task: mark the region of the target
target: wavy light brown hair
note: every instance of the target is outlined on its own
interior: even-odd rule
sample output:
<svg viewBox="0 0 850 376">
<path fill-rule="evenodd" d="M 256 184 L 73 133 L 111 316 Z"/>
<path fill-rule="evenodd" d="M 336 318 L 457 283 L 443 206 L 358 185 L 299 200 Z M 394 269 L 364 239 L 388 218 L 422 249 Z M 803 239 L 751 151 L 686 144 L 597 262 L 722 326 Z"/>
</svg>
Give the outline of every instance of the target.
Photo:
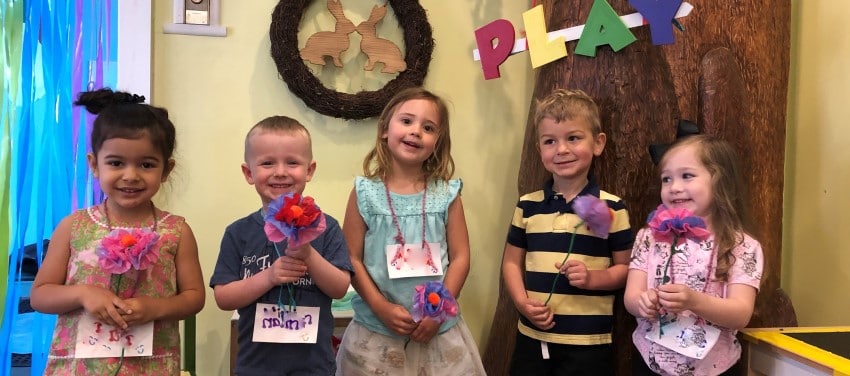
<svg viewBox="0 0 850 376">
<path fill-rule="evenodd" d="M 384 108 L 378 119 L 376 139 L 376 145 L 367 155 L 364 159 L 363 166 L 364 175 L 369 178 L 378 178 L 385 179 L 390 173 L 392 157 L 386 140 L 382 135 L 388 130 L 389 122 L 402 103 L 412 100 L 419 99 L 431 101 L 437 108 L 439 133 L 433 154 L 423 163 L 422 169 L 427 181 L 436 180 L 448 180 L 453 176 L 455 167 L 450 151 L 451 145 L 448 109 L 444 101 L 436 95 L 420 87 L 415 87 L 402 90 L 393 97 Z"/>
<path fill-rule="evenodd" d="M 707 135 L 692 135 L 678 140 L 666 151 L 659 164 L 659 171 L 663 169 L 671 150 L 688 146 L 695 146 L 697 157 L 709 173 L 711 178 L 713 197 L 710 214 L 717 250 L 717 267 L 715 273 L 716 278 L 725 282 L 728 278 L 728 272 L 735 260 L 732 251 L 735 247 L 743 242 L 743 235 L 749 228 L 746 197 L 746 188 L 734 147 L 726 141 Z"/>
<path fill-rule="evenodd" d="M 558 122 L 565 120 L 573 120 L 578 117 L 584 117 L 591 126 L 591 130 L 594 137 L 602 132 L 601 122 L 598 105 L 595 102 L 588 94 L 581 90 L 575 90 L 557 89 L 536 103 L 535 112 L 534 123 L 537 127 L 543 119 L 548 117 Z"/>
</svg>

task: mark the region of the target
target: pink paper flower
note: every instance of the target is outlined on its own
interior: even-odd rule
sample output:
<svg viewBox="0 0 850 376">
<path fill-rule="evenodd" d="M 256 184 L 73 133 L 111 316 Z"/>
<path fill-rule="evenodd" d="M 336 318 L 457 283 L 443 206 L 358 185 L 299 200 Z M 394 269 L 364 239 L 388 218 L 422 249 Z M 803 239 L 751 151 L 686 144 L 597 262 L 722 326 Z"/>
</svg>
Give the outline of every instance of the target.
<svg viewBox="0 0 850 376">
<path fill-rule="evenodd" d="M 683 251 L 676 248 L 681 240 L 688 239 L 696 241 L 702 241 L 707 239 L 712 235 L 707 229 L 705 221 L 700 217 L 692 214 L 689 210 L 682 208 L 668 208 L 662 204 L 658 206 L 656 210 L 650 213 L 648 217 L 647 222 L 653 236 L 657 242 L 665 242 L 670 243 L 670 254 L 667 260 L 662 276 L 661 284 L 665 284 L 671 281 L 668 271 L 675 254 Z M 659 335 L 664 335 L 662 320 L 662 314 L 659 310 Z"/>
<path fill-rule="evenodd" d="M 321 234 L 326 228 L 325 218 L 319 207 L 315 204 L 314 199 L 308 196 L 303 196 L 297 193 L 288 193 L 277 198 L 270 203 L 264 218 L 265 222 L 264 230 L 269 240 L 276 243 L 287 239 L 287 248 L 296 248 L 313 240 Z"/>
<path fill-rule="evenodd" d="M 708 230 L 704 220 L 700 217 L 693 215 L 689 210 L 682 208 L 668 208 L 662 204 L 654 211 L 649 214 L 648 219 L 648 226 L 657 242 L 665 242 L 670 243 L 670 255 L 665 266 L 662 279 L 662 284 L 671 280 L 667 272 L 674 254 L 682 252 L 676 248 L 682 239 L 690 239 L 696 241 L 702 241 L 708 239 L 711 234 Z"/>
<path fill-rule="evenodd" d="M 697 241 L 701 241 L 709 238 L 711 234 L 707 229 L 705 221 L 700 217 L 693 215 L 689 210 L 682 208 L 676 208 L 670 209 L 663 205 L 659 205 L 657 209 L 648 216 L 648 225 L 657 241 L 669 242 L 674 247 L 677 245 L 678 241 L 685 238 Z"/>
<path fill-rule="evenodd" d="M 130 230 L 116 229 L 103 238 L 95 253 L 99 256 L 98 263 L 103 269 L 113 274 L 123 274 L 132 268 L 136 270 L 145 270 L 155 262 L 159 256 L 153 245 L 159 240 L 159 234 L 147 229 L 134 229 Z"/>
</svg>

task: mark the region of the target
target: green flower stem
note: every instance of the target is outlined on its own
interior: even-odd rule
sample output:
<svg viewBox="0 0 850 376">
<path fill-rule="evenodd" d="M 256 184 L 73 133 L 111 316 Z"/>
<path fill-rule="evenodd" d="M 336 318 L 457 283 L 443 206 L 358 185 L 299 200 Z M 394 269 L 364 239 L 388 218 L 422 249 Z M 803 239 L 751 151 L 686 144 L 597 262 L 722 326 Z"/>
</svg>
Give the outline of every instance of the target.
<svg viewBox="0 0 850 376">
<path fill-rule="evenodd" d="M 115 294 L 118 295 L 120 291 L 120 285 L 123 275 L 124 274 L 118 274 L 117 277 L 118 275 L 117 281 L 115 287 Z M 113 273 L 113 279 L 115 275 Z M 119 297 L 120 299 L 120 296 Z"/>
<path fill-rule="evenodd" d="M 122 345 L 122 350 L 118 365 L 113 375 L 114 376 L 118 375 L 119 372 L 123 365 L 124 356 L 124 352 L 125 350 Z M 120 290 L 120 286 L 123 275 L 124 274 L 118 274 L 117 282 L 115 287 L 115 291 L 116 295 L 118 295 Z"/>
<path fill-rule="evenodd" d="M 122 368 L 124 356 L 124 349 L 122 345 L 122 350 L 121 354 L 117 368 L 113 374 L 112 376 L 117 376 L 121 368 Z"/>
<path fill-rule="evenodd" d="M 673 239 L 671 244 L 670 255 L 665 266 L 665 268 L 662 275 L 662 279 L 661 284 L 666 284 L 665 280 L 667 277 L 668 269 L 672 261 L 673 256 L 676 252 L 676 248 L 678 241 L 678 234 L 674 234 Z M 658 316 L 659 328 L 659 337 L 664 335 L 663 326 L 661 320 L 661 313 L 659 308 Z"/>
<path fill-rule="evenodd" d="M 184 324 L 184 333 L 185 337 L 183 347 L 184 345 L 184 352 L 185 356 L 184 361 L 185 371 L 188 371 L 192 376 L 196 376 L 196 314 L 185 319 Z"/>
<path fill-rule="evenodd" d="M 676 248 L 678 241 L 678 234 L 674 234 L 672 243 L 671 244 L 670 255 L 665 266 L 665 268 L 662 275 L 662 285 L 666 283 L 665 279 L 667 276 L 668 269 L 671 263 L 673 256 L 676 252 Z"/>
<path fill-rule="evenodd" d="M 297 305 L 294 295 L 294 287 L 290 282 L 285 284 L 289 297 L 288 302 L 289 312 L 295 312 Z M 282 293 L 283 289 L 279 290 L 278 305 L 282 310 L 284 306 L 282 298 Z M 272 243 L 275 249 L 277 256 L 281 257 L 282 255 L 276 243 Z"/>
<path fill-rule="evenodd" d="M 582 221 L 576 225 L 573 229 L 569 245 L 568 250 L 562 262 L 562 266 L 566 262 L 572 251 L 576 234 L 578 228 L 586 222 Z M 555 275 L 549 295 L 543 305 L 548 304 L 548 303 L 553 295 L 554 291 L 558 278 L 561 274 L 560 272 Z"/>
</svg>

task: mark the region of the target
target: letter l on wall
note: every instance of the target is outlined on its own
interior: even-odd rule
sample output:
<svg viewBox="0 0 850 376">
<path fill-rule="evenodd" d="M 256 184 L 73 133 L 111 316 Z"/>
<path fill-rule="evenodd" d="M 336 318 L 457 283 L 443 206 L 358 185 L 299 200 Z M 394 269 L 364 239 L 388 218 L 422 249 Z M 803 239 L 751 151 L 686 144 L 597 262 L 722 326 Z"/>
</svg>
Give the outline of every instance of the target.
<svg viewBox="0 0 850 376">
<path fill-rule="evenodd" d="M 533 8 L 523 13 L 523 20 L 526 29 L 528 48 L 533 69 L 553 61 L 567 56 L 566 44 L 565 37 L 559 37 L 550 41 L 547 34 L 545 22 L 545 18 L 542 5 L 538 5 Z"/>
</svg>

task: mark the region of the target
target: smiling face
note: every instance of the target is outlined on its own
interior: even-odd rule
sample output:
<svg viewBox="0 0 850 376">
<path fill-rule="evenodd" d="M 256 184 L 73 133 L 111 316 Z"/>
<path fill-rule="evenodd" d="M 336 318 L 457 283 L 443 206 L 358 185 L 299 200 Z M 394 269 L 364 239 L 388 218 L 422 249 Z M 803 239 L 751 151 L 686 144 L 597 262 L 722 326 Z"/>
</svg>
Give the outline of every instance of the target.
<svg viewBox="0 0 850 376">
<path fill-rule="evenodd" d="M 247 143 L 246 162 L 242 164 L 242 171 L 247 182 L 254 186 L 262 201 L 264 209 L 273 200 L 285 193 L 303 193 L 307 182 L 311 180 L 317 164 L 312 159 L 312 154 L 308 137 L 305 133 L 296 131 L 291 132 L 255 129 L 248 138 Z"/>
<path fill-rule="evenodd" d="M 662 160 L 661 179 L 661 197 L 663 204 L 670 208 L 684 208 L 696 215 L 710 220 L 711 208 L 713 201 L 713 193 L 712 176 L 700 159 L 698 152 L 699 144 L 686 144 L 667 151 Z"/>
<path fill-rule="evenodd" d="M 556 187 L 586 179 L 594 156 L 600 156 L 605 147 L 606 137 L 604 133 L 593 134 L 590 123 L 583 116 L 576 116 L 572 119 L 565 119 L 561 121 L 557 121 L 550 117 L 544 117 L 538 125 L 538 146 L 545 169 L 552 173 Z"/>
<path fill-rule="evenodd" d="M 440 135 L 440 125 L 437 107 L 432 101 L 424 99 L 412 99 L 400 104 L 389 120 L 388 127 L 382 134 L 382 138 L 386 139 L 388 149 L 392 157 L 392 163 L 401 168 L 414 168 L 421 169 L 423 163 L 433 154 Z"/>
<path fill-rule="evenodd" d="M 174 165 L 174 160 L 165 161 L 162 152 L 156 149 L 146 133 L 137 139 L 115 138 L 108 139 L 103 142 L 96 155 L 88 154 L 87 160 L 95 178 L 99 179 L 101 189 L 108 196 L 107 204 L 111 213 L 126 219 L 139 216 L 147 216 L 150 212 L 150 201 L 167 177 Z"/>
</svg>

